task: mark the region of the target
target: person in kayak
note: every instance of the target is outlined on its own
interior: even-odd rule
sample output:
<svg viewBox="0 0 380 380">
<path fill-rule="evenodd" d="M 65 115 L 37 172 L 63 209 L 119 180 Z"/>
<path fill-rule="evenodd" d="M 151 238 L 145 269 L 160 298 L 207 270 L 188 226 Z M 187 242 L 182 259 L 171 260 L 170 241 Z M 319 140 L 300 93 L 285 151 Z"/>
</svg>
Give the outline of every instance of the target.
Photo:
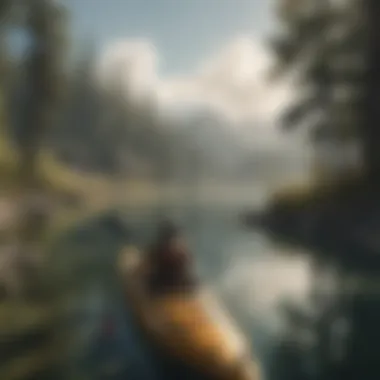
<svg viewBox="0 0 380 380">
<path fill-rule="evenodd" d="M 156 242 L 150 250 L 148 254 L 149 270 L 149 281 L 150 290 L 154 293 L 163 293 L 175 291 L 184 291 L 188 292 L 194 289 L 195 285 L 195 280 L 193 272 L 191 255 L 184 238 L 179 228 L 173 223 L 166 221 L 161 225 Z"/>
</svg>

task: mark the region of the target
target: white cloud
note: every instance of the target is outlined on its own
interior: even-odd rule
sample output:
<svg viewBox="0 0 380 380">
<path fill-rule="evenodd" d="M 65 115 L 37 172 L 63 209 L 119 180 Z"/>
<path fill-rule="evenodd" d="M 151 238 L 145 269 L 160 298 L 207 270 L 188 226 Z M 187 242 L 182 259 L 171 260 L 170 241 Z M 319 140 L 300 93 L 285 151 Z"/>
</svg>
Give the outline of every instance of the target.
<svg viewBox="0 0 380 380">
<path fill-rule="evenodd" d="M 146 40 L 132 40 L 119 41 L 109 46 L 102 55 L 99 66 L 99 77 L 103 86 L 124 91 L 124 95 L 133 100 L 144 101 L 148 98 L 155 101 L 161 111 L 168 112 L 177 112 L 180 108 L 193 107 L 209 107 L 231 120 L 232 124 L 248 124 L 252 121 L 268 125 L 274 122 L 279 111 L 289 99 L 292 92 L 289 83 L 273 84 L 267 84 L 266 71 L 270 66 L 273 59 L 262 43 L 254 38 L 242 37 L 230 42 L 220 51 L 199 63 L 192 72 L 176 77 L 160 78 L 158 74 L 158 56 L 153 44 Z"/>
<path fill-rule="evenodd" d="M 118 41 L 109 46 L 100 57 L 98 65 L 98 77 L 103 88 L 114 91 L 124 95 L 130 101 L 131 99 L 144 100 L 146 96 L 150 96 L 154 92 L 158 85 L 157 71 L 157 55 L 152 44 L 145 40 L 134 40 L 132 41 L 127 40 L 123 41 Z"/>
</svg>

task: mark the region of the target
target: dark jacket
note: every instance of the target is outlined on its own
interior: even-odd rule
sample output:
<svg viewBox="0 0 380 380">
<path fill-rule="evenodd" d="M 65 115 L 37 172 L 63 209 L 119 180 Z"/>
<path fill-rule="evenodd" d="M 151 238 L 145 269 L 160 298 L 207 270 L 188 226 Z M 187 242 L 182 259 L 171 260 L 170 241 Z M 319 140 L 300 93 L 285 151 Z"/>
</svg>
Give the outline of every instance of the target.
<svg viewBox="0 0 380 380">
<path fill-rule="evenodd" d="M 179 244 L 177 243 L 180 238 L 179 231 L 169 226 L 165 229 L 164 229 L 156 244 L 151 248 L 149 253 L 150 269 L 151 267 L 150 281 L 153 288 L 173 288 L 187 286 L 193 282 L 192 277 L 192 271 L 191 256 L 185 245 Z"/>
</svg>

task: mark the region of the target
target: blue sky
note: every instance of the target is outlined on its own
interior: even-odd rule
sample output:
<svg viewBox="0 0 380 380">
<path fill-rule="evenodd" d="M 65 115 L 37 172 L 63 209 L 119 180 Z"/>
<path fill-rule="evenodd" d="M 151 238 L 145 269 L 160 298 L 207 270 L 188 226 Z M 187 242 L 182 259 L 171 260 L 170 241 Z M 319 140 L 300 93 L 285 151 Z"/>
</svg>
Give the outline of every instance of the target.
<svg viewBox="0 0 380 380">
<path fill-rule="evenodd" d="M 162 61 L 160 65 L 161 74 L 174 74 L 187 72 L 212 51 L 218 50 L 230 40 L 239 35 L 264 35 L 270 27 L 271 22 L 270 11 L 267 0 L 65 0 L 71 12 L 72 37 L 78 46 L 86 41 L 92 41 L 97 47 L 102 48 L 116 40 L 128 38 L 148 38 L 156 47 Z"/>
</svg>

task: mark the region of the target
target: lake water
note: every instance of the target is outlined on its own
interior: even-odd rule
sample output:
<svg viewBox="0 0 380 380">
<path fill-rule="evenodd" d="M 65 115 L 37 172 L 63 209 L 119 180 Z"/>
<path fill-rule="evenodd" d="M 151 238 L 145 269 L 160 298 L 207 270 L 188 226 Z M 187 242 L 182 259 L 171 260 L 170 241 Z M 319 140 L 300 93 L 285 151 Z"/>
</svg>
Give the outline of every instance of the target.
<svg viewBox="0 0 380 380">
<path fill-rule="evenodd" d="M 220 297 L 247 337 L 265 369 L 270 365 L 271 351 L 281 328 L 281 322 L 277 308 L 280 302 L 285 298 L 291 298 L 302 301 L 308 289 L 309 283 L 308 262 L 296 256 L 290 256 L 259 234 L 247 230 L 239 224 L 239 214 L 243 208 L 217 206 L 212 208 L 192 209 L 175 208 L 164 210 L 182 222 L 195 256 L 200 277 L 211 286 Z M 86 373 L 91 379 L 104 378 L 122 378 L 127 372 L 130 379 L 159 379 L 159 364 L 144 343 L 131 322 L 128 311 L 122 301 L 119 285 L 114 276 L 113 264 L 118 250 L 123 243 L 101 227 L 101 217 L 95 224 L 88 223 L 73 230 L 66 238 L 71 243 L 65 248 L 60 247 L 69 255 L 75 256 L 68 266 L 72 277 L 80 277 L 77 294 L 75 329 L 79 348 L 73 356 L 72 372 L 81 368 L 81 379 Z M 152 235 L 157 219 L 163 212 L 133 211 L 120 209 L 128 225 L 132 226 L 133 241 L 144 242 Z M 101 334 L 105 316 L 113 321 L 116 331 L 107 338 Z M 102 371 L 107 373 L 102 378 Z"/>
</svg>

